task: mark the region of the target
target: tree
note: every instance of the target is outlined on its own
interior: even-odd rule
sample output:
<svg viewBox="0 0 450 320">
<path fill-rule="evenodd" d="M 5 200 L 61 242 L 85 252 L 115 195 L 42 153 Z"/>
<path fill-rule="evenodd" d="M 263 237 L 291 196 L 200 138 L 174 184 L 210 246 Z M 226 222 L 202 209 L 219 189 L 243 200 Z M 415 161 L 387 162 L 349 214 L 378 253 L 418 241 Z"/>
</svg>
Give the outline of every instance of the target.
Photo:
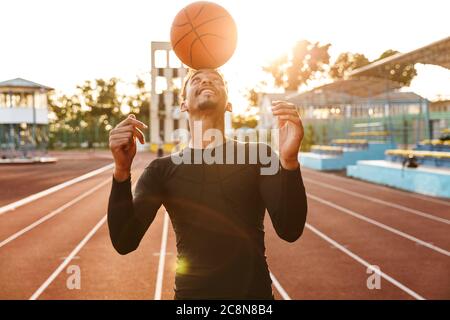
<svg viewBox="0 0 450 320">
<path fill-rule="evenodd" d="M 258 121 L 255 115 L 250 115 L 236 114 L 238 115 L 233 115 L 232 120 L 232 126 L 234 129 L 238 129 L 243 127 L 250 128 L 256 128 L 258 123 Z"/>
<path fill-rule="evenodd" d="M 289 54 L 282 55 L 263 68 L 263 70 L 271 74 L 277 87 L 281 87 L 288 91 L 296 91 L 302 85 L 307 84 L 310 80 L 314 78 L 319 74 L 324 71 L 324 68 L 329 62 L 330 57 L 328 51 L 330 44 L 320 45 L 318 42 L 312 43 L 306 40 L 297 41 Z"/>
<path fill-rule="evenodd" d="M 72 144 L 79 144 L 83 128 L 88 124 L 84 121 L 85 115 L 80 102 L 77 96 L 57 95 L 52 94 L 48 96 L 48 105 L 51 116 L 49 126 L 49 146 L 50 148 L 54 147 L 55 142 L 64 142 L 67 148 Z"/>
<path fill-rule="evenodd" d="M 331 78 L 336 79 L 341 79 L 345 77 L 352 71 L 356 69 L 364 66 L 370 64 L 369 60 L 364 54 L 345 52 L 340 54 L 334 64 L 330 68 L 329 74 Z"/>
<path fill-rule="evenodd" d="M 253 89 L 248 89 L 245 93 L 245 97 L 246 97 L 249 103 L 249 106 L 254 107 L 258 106 L 260 101 L 260 94 L 256 89 L 252 88 Z"/>
<path fill-rule="evenodd" d="M 137 92 L 133 95 L 127 96 L 128 105 L 130 108 L 130 112 L 139 115 L 139 120 L 145 123 L 149 123 L 150 101 L 150 93 L 146 90 L 146 85 L 143 79 L 138 78 L 134 84 L 135 88 Z"/>
<path fill-rule="evenodd" d="M 272 61 L 269 65 L 263 67 L 263 71 L 270 73 L 274 79 L 275 86 L 278 87 L 284 87 L 285 85 L 285 66 L 286 66 L 288 62 L 288 58 L 287 54 L 285 54 L 281 56 Z"/>
<path fill-rule="evenodd" d="M 131 112 L 135 114 L 139 114 L 139 119 L 145 123 L 149 123 L 150 98 L 149 93 L 146 89 L 144 80 L 138 78 L 133 85 L 136 92 L 127 95 L 118 93 L 117 86 L 121 81 L 117 78 L 109 79 L 97 79 L 93 81 L 88 80 L 81 85 L 77 86 L 76 92 L 73 96 L 49 94 L 48 98 L 51 115 L 50 128 L 50 147 L 53 147 L 55 142 L 64 142 L 67 147 L 78 147 L 82 143 L 87 143 L 90 147 L 95 142 L 107 147 L 109 131 L 118 123 L 125 118 L 125 113 Z M 128 106 L 129 110 L 121 112 L 123 106 Z"/>
<path fill-rule="evenodd" d="M 413 78 L 417 75 L 417 71 L 414 66 L 414 64 L 408 63 L 397 63 L 393 64 L 389 64 L 383 67 L 382 69 L 378 68 L 368 73 L 369 76 L 380 77 L 389 79 L 400 83 L 406 86 L 409 86 Z M 386 58 L 399 53 L 399 52 L 395 50 L 390 49 L 383 52 L 380 57 L 371 62 L 375 62 Z"/>
<path fill-rule="evenodd" d="M 315 144 L 316 144 L 316 134 L 313 126 L 311 125 L 313 124 L 308 124 L 306 127 L 305 133 L 301 146 L 301 151 L 305 152 L 309 152 L 311 150 L 311 146 Z"/>
<path fill-rule="evenodd" d="M 77 86 L 79 99 L 80 99 L 84 109 L 88 110 L 84 120 L 88 123 L 87 130 L 87 139 L 90 145 L 96 142 L 102 142 L 106 144 L 109 130 L 125 117 L 121 112 L 120 107 L 125 96 L 118 94 L 117 90 L 118 78 L 112 78 L 110 79 L 96 79 L 94 84 L 92 81 L 87 81 L 81 86 Z"/>
</svg>

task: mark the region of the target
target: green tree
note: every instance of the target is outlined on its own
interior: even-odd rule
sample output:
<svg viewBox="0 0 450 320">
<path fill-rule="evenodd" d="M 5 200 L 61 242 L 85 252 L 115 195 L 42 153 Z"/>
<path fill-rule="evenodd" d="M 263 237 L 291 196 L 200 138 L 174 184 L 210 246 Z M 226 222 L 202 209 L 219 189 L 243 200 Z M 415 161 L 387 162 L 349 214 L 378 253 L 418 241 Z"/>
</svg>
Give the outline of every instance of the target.
<svg viewBox="0 0 450 320">
<path fill-rule="evenodd" d="M 88 111 L 83 120 L 87 123 L 86 135 L 90 146 L 95 142 L 107 144 L 109 130 L 117 124 L 124 117 L 120 110 L 120 108 L 122 101 L 125 97 L 117 93 L 117 85 L 120 79 L 114 78 L 109 79 L 96 79 L 95 82 L 87 81 L 82 85 L 77 87 L 78 91 L 77 97 L 79 98 L 83 108 Z"/>
<path fill-rule="evenodd" d="M 315 78 L 319 74 L 324 71 L 324 68 L 329 62 L 330 57 L 328 51 L 330 44 L 320 45 L 318 42 L 312 43 L 306 40 L 302 40 L 295 43 L 295 44 L 290 53 L 281 56 L 268 65 L 262 68 L 263 70 L 271 74 L 274 79 L 275 85 L 283 88 L 288 91 L 295 91 L 302 85 L 307 84 L 310 80 Z"/>
<path fill-rule="evenodd" d="M 49 126 L 49 147 L 53 148 L 56 142 L 64 142 L 66 147 L 74 146 L 79 144 L 82 137 L 83 129 L 87 124 L 83 120 L 85 116 L 80 103 L 79 99 L 75 96 L 62 95 L 58 96 L 53 94 L 48 96 L 48 100 L 49 110 L 51 114 Z"/>
<path fill-rule="evenodd" d="M 313 124 L 308 124 L 306 127 L 305 133 L 304 136 L 301 146 L 301 151 L 304 152 L 308 152 L 311 150 L 311 146 L 315 144 L 316 144 L 316 139 L 317 139 L 315 131 L 313 126 L 311 125 Z"/>
<path fill-rule="evenodd" d="M 136 90 L 135 94 L 127 96 L 127 103 L 130 108 L 130 112 L 134 114 L 139 115 L 139 120 L 145 123 L 149 124 L 150 114 L 149 116 L 150 108 L 150 94 L 146 88 L 146 84 L 144 80 L 139 77 L 134 84 Z"/>
<path fill-rule="evenodd" d="M 250 115 L 236 114 L 238 115 L 233 115 L 232 120 L 232 126 L 234 129 L 238 129 L 243 127 L 252 128 L 256 128 L 258 121 L 255 115 Z"/>
<path fill-rule="evenodd" d="M 68 147 L 80 146 L 81 143 L 88 142 L 88 146 L 92 146 L 94 142 L 101 143 L 106 147 L 108 140 L 108 134 L 110 129 L 121 120 L 124 116 L 120 111 L 120 107 L 125 96 L 118 94 L 117 89 L 117 85 L 119 81 L 117 78 L 106 79 L 97 79 L 94 81 L 85 81 L 82 85 L 78 86 L 74 95 L 62 95 L 58 96 L 54 95 L 49 96 L 49 108 L 52 114 L 52 119 L 50 125 L 50 143 L 53 144 L 58 141 L 66 143 Z"/>
<path fill-rule="evenodd" d="M 370 76 L 386 78 L 400 83 L 406 86 L 409 86 L 413 78 L 417 75 L 417 71 L 414 66 L 414 64 L 408 63 L 393 63 L 382 67 L 369 72 L 368 75 Z M 395 50 L 390 49 L 383 52 L 380 57 L 371 62 L 375 62 L 386 58 L 399 53 L 399 52 Z"/>
<path fill-rule="evenodd" d="M 347 76 L 353 70 L 364 66 L 370 63 L 369 59 L 363 54 L 356 53 L 344 52 L 339 55 L 337 59 L 334 63 L 330 68 L 329 74 L 331 78 L 336 79 L 341 79 Z"/>
<path fill-rule="evenodd" d="M 249 106 L 254 107 L 258 106 L 260 101 L 260 94 L 256 89 L 252 88 L 253 89 L 248 89 L 245 93 L 245 98 L 246 96 L 248 103 L 249 101 Z"/>
</svg>

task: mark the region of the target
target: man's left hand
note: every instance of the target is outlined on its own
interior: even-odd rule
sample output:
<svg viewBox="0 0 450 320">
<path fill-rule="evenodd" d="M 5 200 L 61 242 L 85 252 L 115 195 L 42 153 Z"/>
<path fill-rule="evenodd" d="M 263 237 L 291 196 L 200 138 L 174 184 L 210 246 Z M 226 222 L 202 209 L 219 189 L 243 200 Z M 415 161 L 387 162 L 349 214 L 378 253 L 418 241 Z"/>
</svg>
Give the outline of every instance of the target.
<svg viewBox="0 0 450 320">
<path fill-rule="evenodd" d="M 279 151 L 280 161 L 283 168 L 289 170 L 293 170 L 297 169 L 299 165 L 298 160 L 298 153 L 304 134 L 302 122 L 295 106 L 291 103 L 284 101 L 274 101 L 272 104 L 272 111 L 278 122 L 279 134 Z"/>
</svg>

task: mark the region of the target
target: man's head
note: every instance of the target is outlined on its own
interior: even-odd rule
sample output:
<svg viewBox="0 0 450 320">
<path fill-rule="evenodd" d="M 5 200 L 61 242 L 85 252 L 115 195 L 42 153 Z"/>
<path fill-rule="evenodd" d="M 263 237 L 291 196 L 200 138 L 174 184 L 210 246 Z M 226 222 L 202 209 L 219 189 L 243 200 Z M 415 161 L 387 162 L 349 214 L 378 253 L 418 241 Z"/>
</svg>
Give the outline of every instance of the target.
<svg viewBox="0 0 450 320">
<path fill-rule="evenodd" d="M 226 111 L 231 111 L 232 107 L 228 100 L 228 94 L 225 82 L 221 74 L 216 69 L 207 69 L 193 70 L 191 69 L 185 77 L 181 91 L 181 111 L 186 111 L 191 114 L 206 113 L 204 112 L 222 114 Z"/>
</svg>

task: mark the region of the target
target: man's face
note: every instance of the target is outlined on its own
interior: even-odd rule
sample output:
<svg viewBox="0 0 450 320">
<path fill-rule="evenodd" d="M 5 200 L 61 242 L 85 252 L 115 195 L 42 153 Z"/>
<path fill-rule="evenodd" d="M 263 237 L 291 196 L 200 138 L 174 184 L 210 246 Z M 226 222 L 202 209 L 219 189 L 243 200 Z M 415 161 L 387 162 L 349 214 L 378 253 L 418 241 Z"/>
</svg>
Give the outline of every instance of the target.
<svg viewBox="0 0 450 320">
<path fill-rule="evenodd" d="M 221 76 L 214 70 L 205 69 L 196 71 L 191 77 L 186 85 L 186 98 L 182 104 L 182 111 L 189 111 L 190 113 L 200 111 L 216 111 L 223 112 L 231 107 L 228 103 L 227 93 L 225 84 Z"/>
</svg>

